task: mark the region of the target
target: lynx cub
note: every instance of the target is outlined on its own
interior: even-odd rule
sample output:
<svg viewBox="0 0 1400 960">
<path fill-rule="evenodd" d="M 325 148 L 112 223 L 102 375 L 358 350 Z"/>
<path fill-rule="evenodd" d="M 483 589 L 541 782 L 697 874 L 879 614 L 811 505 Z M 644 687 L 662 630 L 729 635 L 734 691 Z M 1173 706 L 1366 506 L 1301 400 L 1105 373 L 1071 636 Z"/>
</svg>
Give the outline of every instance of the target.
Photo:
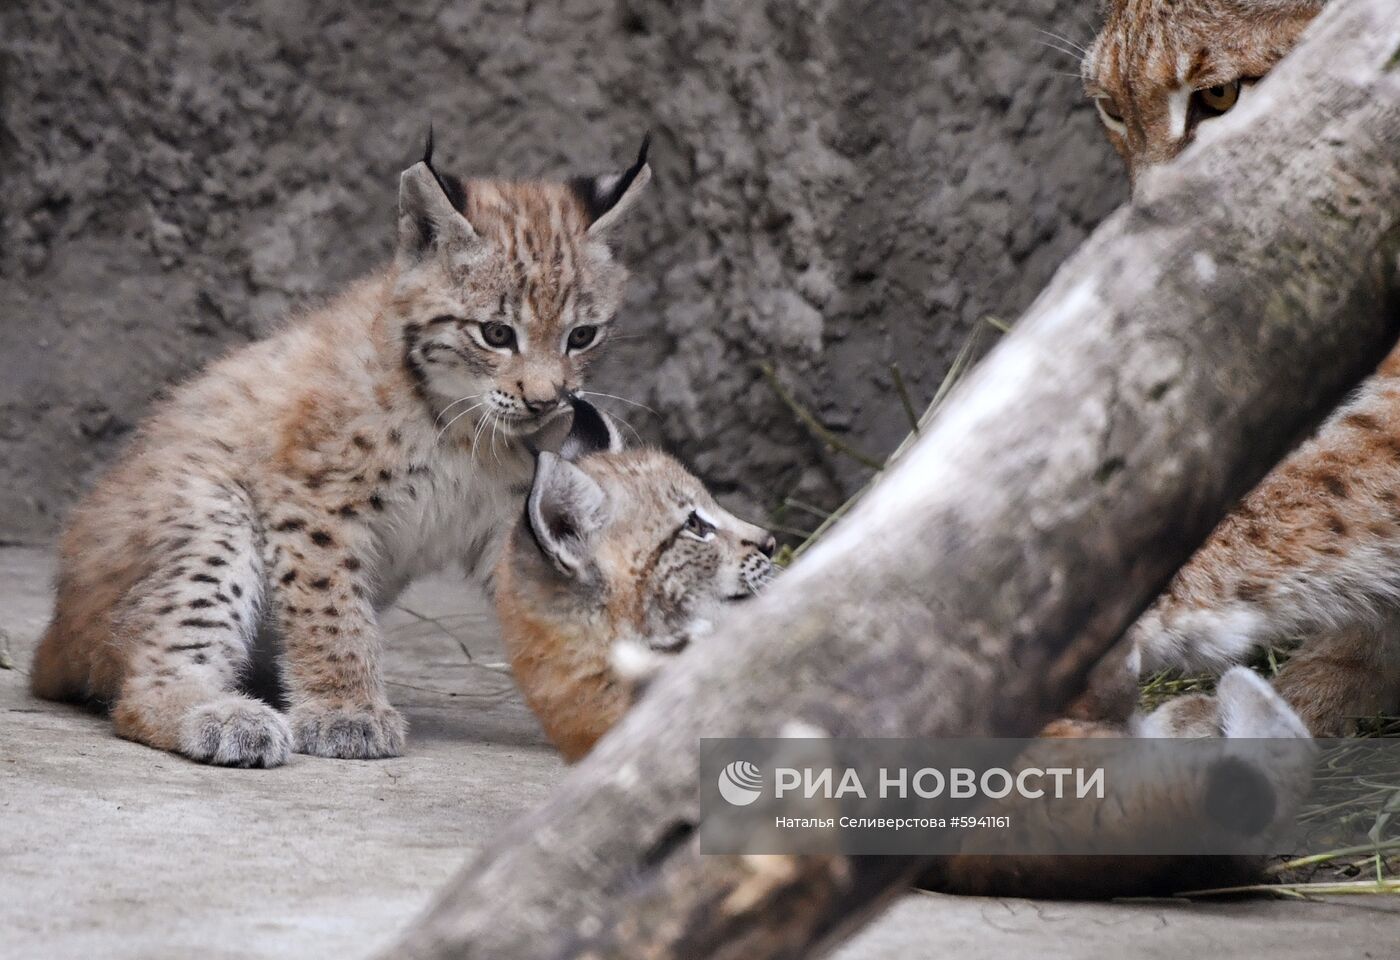
<svg viewBox="0 0 1400 960">
<path fill-rule="evenodd" d="M 516 681 L 550 738 L 569 762 L 581 758 L 632 703 L 630 680 L 616 655 L 650 658 L 677 653 L 706 632 L 723 604 L 751 596 L 771 579 L 775 539 L 767 532 L 732 516 L 715 502 L 700 482 L 671 457 L 652 449 L 622 450 L 618 434 L 609 421 L 584 402 L 575 400 L 575 423 L 558 456 L 541 452 L 525 512 L 508 540 L 497 569 L 497 610 Z"/>
<path fill-rule="evenodd" d="M 1171 666 L 1200 670 L 1238 661 L 1256 647 L 1306 639 L 1276 679 L 1277 688 L 1317 736 L 1341 734 L 1353 718 L 1400 707 L 1400 353 L 1393 353 L 1359 392 L 1240 503 L 1129 633 L 1128 673 Z M 1192 141 L 1199 126 L 1234 108 L 1288 51 L 1324 5 L 1322 0 L 1181 0 L 1109 0 L 1106 21 L 1083 62 L 1083 76 L 1113 144 L 1124 157 L 1135 180 L 1146 168 L 1174 157 Z M 1087 711 L 1124 697 L 1130 679 L 1120 668 L 1106 663 Z"/>
<path fill-rule="evenodd" d="M 396 261 L 282 332 L 225 358 L 179 390 L 147 420 L 129 450 L 74 512 L 62 541 L 55 613 L 33 661 L 32 688 L 42 698 L 99 700 L 110 705 L 117 734 L 200 761 L 233 766 L 273 766 L 294 751 L 346 759 L 394 756 L 402 750 L 406 723 L 387 700 L 377 664 L 382 637 L 375 615 L 412 577 L 456 561 L 471 575 L 485 576 L 528 485 L 533 462 L 525 444 L 558 416 L 609 333 L 627 273 L 613 258 L 606 238 L 650 178 L 644 151 L 624 174 L 562 183 L 456 179 L 435 171 L 428 154 L 400 177 Z M 280 668 L 290 707 L 286 715 L 238 690 L 260 625 L 280 637 Z"/>
<path fill-rule="evenodd" d="M 1250 751 L 1229 760 L 1164 778 L 1154 775 L 1139 783 L 1112 816 L 1093 806 L 1085 806 L 1079 821 L 1050 820 L 1038 803 L 1013 796 L 988 804 L 987 815 L 1010 815 L 1015 829 L 1045 837 L 1065 836 L 1064 849 L 1074 849 L 1076 837 L 1090 836 L 1104 845 L 1157 832 L 1199 831 L 1208 824 L 1226 839 L 1260 835 L 1273 836 L 1292 821 L 1311 786 L 1312 745 L 1273 750 L 1274 763 L 1261 763 L 1262 753 Z M 1099 856 L 1093 855 L 999 856 L 979 853 L 979 845 L 997 840 L 973 832 L 963 847 L 964 852 L 931 870 L 923 885 L 943 892 L 979 895 L 1068 898 L 1161 895 L 1252 880 L 1261 868 L 1260 858 L 1233 856 Z M 1175 698 L 1145 717 L 1134 717 L 1127 725 L 1061 720 L 1048 725 L 1040 737 L 1054 740 L 1088 738 L 1187 738 L 1210 737 L 1293 740 L 1309 739 L 1302 721 L 1264 680 L 1247 668 L 1236 667 L 1223 674 L 1214 696 L 1190 695 Z M 1214 789 L 1236 795 L 1247 790 L 1274 812 L 1270 823 L 1239 822 L 1240 813 L 1227 804 L 1213 807 L 1209 798 Z M 1063 748 L 1050 755 L 1050 762 L 1066 762 Z"/>
</svg>

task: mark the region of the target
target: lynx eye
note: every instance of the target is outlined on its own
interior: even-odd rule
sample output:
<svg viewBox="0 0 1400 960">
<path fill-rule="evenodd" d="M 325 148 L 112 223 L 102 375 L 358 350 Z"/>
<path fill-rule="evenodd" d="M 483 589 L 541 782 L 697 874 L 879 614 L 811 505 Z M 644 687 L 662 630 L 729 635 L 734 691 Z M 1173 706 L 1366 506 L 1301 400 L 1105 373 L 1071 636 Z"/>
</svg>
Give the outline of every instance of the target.
<svg viewBox="0 0 1400 960">
<path fill-rule="evenodd" d="M 594 325 L 582 325 L 572 329 L 567 338 L 567 350 L 572 351 L 580 351 L 594 344 L 598 335 L 598 327 Z"/>
<path fill-rule="evenodd" d="M 502 322 L 492 321 L 480 325 L 480 330 L 483 341 L 487 346 L 498 349 L 513 348 L 516 343 L 515 333 L 512 327 Z"/>
<path fill-rule="evenodd" d="M 1113 98 L 1109 96 L 1100 96 L 1095 98 L 1095 103 L 1101 119 L 1105 126 L 1110 130 L 1121 135 L 1126 133 L 1127 128 L 1123 113 Z"/>
<path fill-rule="evenodd" d="M 1210 116 L 1219 115 L 1229 111 L 1237 104 L 1241 93 L 1241 83 L 1238 79 L 1227 83 L 1201 89 L 1196 92 L 1196 97 L 1201 105 Z"/>
<path fill-rule="evenodd" d="M 682 527 L 682 531 L 693 538 L 703 541 L 708 541 L 714 537 L 715 527 L 699 515 L 697 511 L 691 511 Z"/>
</svg>

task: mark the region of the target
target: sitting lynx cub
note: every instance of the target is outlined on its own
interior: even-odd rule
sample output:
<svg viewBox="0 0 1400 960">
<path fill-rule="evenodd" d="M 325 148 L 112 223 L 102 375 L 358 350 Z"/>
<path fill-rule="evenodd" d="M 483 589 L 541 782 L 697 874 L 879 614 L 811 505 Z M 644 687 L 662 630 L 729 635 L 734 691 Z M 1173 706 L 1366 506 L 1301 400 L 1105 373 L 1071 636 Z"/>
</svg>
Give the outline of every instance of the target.
<svg viewBox="0 0 1400 960">
<path fill-rule="evenodd" d="M 529 482 L 532 461 L 525 443 L 558 416 L 609 332 L 627 273 L 613 258 L 606 238 L 650 177 L 644 152 L 626 173 L 565 183 L 458 180 L 433 170 L 430 139 L 426 157 L 401 175 L 396 262 L 273 337 L 229 356 L 183 387 L 146 422 L 126 453 L 74 512 L 62 541 L 54 617 L 35 654 L 31 686 L 39 697 L 107 702 L 119 735 L 200 761 L 233 766 L 276 766 L 295 751 L 337 758 L 381 758 L 402 752 L 406 723 L 387 700 L 377 664 L 382 640 L 376 614 L 412 577 L 457 561 L 473 576 L 487 573 Z M 281 638 L 280 668 L 291 708 L 288 716 L 239 691 L 255 635 L 264 624 Z"/>
<path fill-rule="evenodd" d="M 575 400 L 574 424 L 558 456 L 541 452 L 525 513 L 508 540 L 496 572 L 496 602 L 505 643 L 517 683 L 551 739 L 569 762 L 581 758 L 629 707 L 633 696 L 627 672 L 615 661 L 619 645 L 643 657 L 677 653 L 706 632 L 724 603 L 749 597 L 771 579 L 775 539 L 764 530 L 735 518 L 717 504 L 699 481 L 670 456 L 652 449 L 622 450 L 618 432 L 604 416 L 583 401 Z"/>
</svg>

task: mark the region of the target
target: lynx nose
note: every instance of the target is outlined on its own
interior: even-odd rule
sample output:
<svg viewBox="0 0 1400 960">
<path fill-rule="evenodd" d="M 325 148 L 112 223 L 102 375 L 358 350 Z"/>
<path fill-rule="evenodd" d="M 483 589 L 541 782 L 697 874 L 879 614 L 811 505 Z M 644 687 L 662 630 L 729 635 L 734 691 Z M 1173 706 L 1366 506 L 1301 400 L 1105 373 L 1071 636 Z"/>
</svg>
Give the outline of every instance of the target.
<svg viewBox="0 0 1400 960">
<path fill-rule="evenodd" d="M 770 559 L 774 556 L 777 548 L 777 542 L 775 537 L 771 534 L 767 534 L 757 541 L 749 540 L 742 541 L 743 545 L 752 547 L 756 549 L 766 557 Z"/>
<path fill-rule="evenodd" d="M 550 411 L 563 405 L 569 397 L 562 385 L 554 387 L 549 395 L 542 397 L 532 397 L 525 392 L 523 383 L 519 385 L 521 389 L 521 399 L 529 414 L 536 415 Z"/>
</svg>

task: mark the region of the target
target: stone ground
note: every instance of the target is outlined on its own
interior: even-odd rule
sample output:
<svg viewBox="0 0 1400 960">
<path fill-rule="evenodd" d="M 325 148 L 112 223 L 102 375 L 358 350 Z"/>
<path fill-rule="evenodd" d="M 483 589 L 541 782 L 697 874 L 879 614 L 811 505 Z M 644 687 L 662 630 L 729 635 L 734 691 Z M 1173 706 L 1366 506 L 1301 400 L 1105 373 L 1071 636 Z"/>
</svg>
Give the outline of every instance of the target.
<svg viewBox="0 0 1400 960">
<path fill-rule="evenodd" d="M 31 699 L 24 686 L 29 653 L 47 615 L 51 557 L 40 549 L 0 549 L 0 627 L 10 634 L 14 669 L 0 670 L 0 956 L 36 960 L 93 956 L 112 958 L 338 958 L 367 956 L 402 927 L 492 830 L 541 801 L 564 772 L 511 685 L 488 617 L 450 581 L 420 585 L 394 611 L 387 668 L 393 697 L 411 721 L 410 755 L 389 762 L 344 762 L 301 757 L 273 771 L 234 771 L 199 766 L 113 737 L 104 718 Z M 1307 903 L 1249 900 L 1224 903 L 1083 904 L 910 895 L 837 954 L 844 960 L 922 956 L 1073 958 L 1136 956 L 1396 957 L 1400 942 L 1400 899 Z"/>
</svg>

